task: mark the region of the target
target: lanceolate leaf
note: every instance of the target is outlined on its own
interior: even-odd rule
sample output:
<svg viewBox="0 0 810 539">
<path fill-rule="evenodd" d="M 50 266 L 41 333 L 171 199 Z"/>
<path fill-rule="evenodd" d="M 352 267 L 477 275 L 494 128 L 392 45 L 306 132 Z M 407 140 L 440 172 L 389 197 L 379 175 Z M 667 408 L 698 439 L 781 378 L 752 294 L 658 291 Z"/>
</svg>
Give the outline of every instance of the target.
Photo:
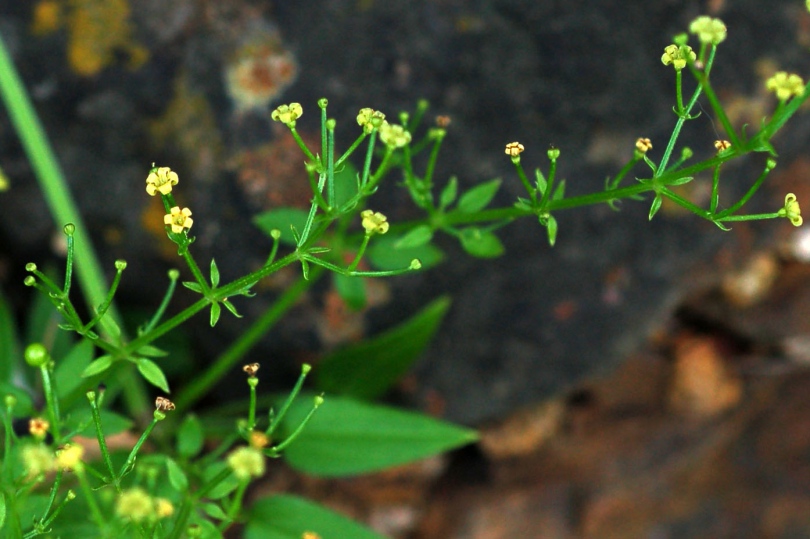
<svg viewBox="0 0 810 539">
<path fill-rule="evenodd" d="M 311 501 L 291 495 L 276 495 L 258 501 L 252 506 L 245 534 L 246 539 L 301 539 L 305 532 L 312 532 L 323 538 L 360 539 L 386 539 L 382 536 L 345 517 Z"/>
<path fill-rule="evenodd" d="M 371 472 L 414 461 L 468 444 L 478 439 L 475 431 L 457 426 L 420 414 L 384 406 L 369 404 L 342 397 L 328 397 L 298 437 L 285 451 L 286 460 L 295 468 L 306 473 L 321 476 L 346 476 Z M 297 426 L 311 408 L 311 400 L 302 395 L 289 410 L 285 423 L 290 428 Z"/>
<path fill-rule="evenodd" d="M 410 319 L 378 336 L 355 345 L 337 351 L 323 360 L 316 371 L 316 382 L 319 388 L 329 393 L 338 393 L 364 399 L 372 399 L 382 394 L 406 372 L 417 358 L 418 359 L 437 331 L 450 305 L 449 297 L 441 297 L 431 303 Z"/>
<path fill-rule="evenodd" d="M 160 367 L 154 362 L 145 358 L 138 358 L 136 362 L 138 370 L 144 377 L 149 382 L 153 385 L 163 390 L 164 392 L 169 393 L 169 387 L 165 376 Z"/>
<path fill-rule="evenodd" d="M 473 213 L 482 210 L 488 205 L 495 195 L 501 183 L 500 179 L 494 179 L 474 187 L 461 196 L 458 203 L 458 210 L 465 213 Z"/>
</svg>

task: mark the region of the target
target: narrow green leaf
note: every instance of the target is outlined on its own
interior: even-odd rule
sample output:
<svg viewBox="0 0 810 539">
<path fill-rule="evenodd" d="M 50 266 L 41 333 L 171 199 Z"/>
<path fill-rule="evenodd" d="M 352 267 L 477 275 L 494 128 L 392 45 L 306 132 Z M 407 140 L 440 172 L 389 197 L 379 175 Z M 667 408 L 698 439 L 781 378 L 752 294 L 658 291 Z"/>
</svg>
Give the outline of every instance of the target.
<svg viewBox="0 0 810 539">
<path fill-rule="evenodd" d="M 494 258 L 502 255 L 506 251 L 503 245 L 494 233 L 486 231 L 482 231 L 475 227 L 470 227 L 463 230 L 459 237 L 463 249 L 470 255 L 481 258 Z"/>
<path fill-rule="evenodd" d="M 150 345 L 143 345 L 135 352 L 139 355 L 150 357 L 165 357 L 169 353 L 154 346 Z"/>
<path fill-rule="evenodd" d="M 671 182 L 668 182 L 668 185 L 674 186 L 687 184 L 687 183 L 691 182 L 694 178 L 695 177 L 688 176 L 686 177 L 679 178 Z"/>
<path fill-rule="evenodd" d="M 377 270 L 395 270 L 409 267 L 412 259 L 420 259 L 423 270 L 437 265 L 444 259 L 444 253 L 437 247 L 430 243 L 418 247 L 406 248 L 397 248 L 396 246 L 401 236 L 396 236 L 390 233 L 383 236 L 375 237 L 367 251 L 370 262 Z"/>
<path fill-rule="evenodd" d="M 219 285 L 220 279 L 220 274 L 214 258 L 212 257 L 210 267 L 210 277 L 211 283 L 213 288 L 215 288 Z"/>
<path fill-rule="evenodd" d="M 201 285 L 198 283 L 185 281 L 180 283 L 187 288 L 193 291 L 198 293 L 202 293 L 203 291 Z"/>
<path fill-rule="evenodd" d="M 442 190 L 440 196 L 440 209 L 444 209 L 454 202 L 456 200 L 458 192 L 458 182 L 456 177 L 451 177 L 446 186 Z"/>
<path fill-rule="evenodd" d="M 120 341 L 121 334 L 121 329 L 118 324 L 114 319 L 115 318 L 108 313 L 104 313 L 106 314 L 102 317 L 102 322 L 99 324 L 107 330 L 112 338 L 116 341 Z"/>
<path fill-rule="evenodd" d="M 225 521 L 229 521 L 231 520 L 219 505 L 211 503 L 203 503 L 201 505 L 202 509 L 207 515 L 216 520 Z"/>
<path fill-rule="evenodd" d="M 2 529 L 5 523 L 6 515 L 7 512 L 6 507 L 5 495 L 0 493 L 0 530 Z"/>
<path fill-rule="evenodd" d="M 206 498 L 215 500 L 225 497 L 236 489 L 239 484 L 239 480 L 232 474 L 219 483 L 207 493 Z M 218 461 L 208 466 L 204 471 L 203 476 L 206 481 L 210 480 L 219 474 L 227 465 L 225 462 Z"/>
<path fill-rule="evenodd" d="M 335 288 L 341 298 L 352 310 L 357 311 L 363 308 L 366 304 L 366 284 L 364 278 L 355 276 L 347 276 L 342 274 L 334 273 L 332 275 Z"/>
<path fill-rule="evenodd" d="M 83 382 L 82 377 L 85 370 L 90 365 L 93 358 L 93 352 L 94 348 L 92 342 L 85 340 L 81 340 L 75 345 L 64 358 L 62 358 L 55 362 L 55 368 L 54 377 L 58 394 L 61 397 L 65 397 L 71 393 Z"/>
<path fill-rule="evenodd" d="M 21 347 L 18 339 L 17 328 L 9 306 L 4 295 L 0 292 L 0 381 L 5 382 L 11 381 L 14 371 L 20 367 Z"/>
<path fill-rule="evenodd" d="M 557 184 L 552 197 L 552 200 L 556 201 L 561 200 L 564 198 L 566 182 L 564 179 Z"/>
<path fill-rule="evenodd" d="M 473 213 L 484 209 L 491 201 L 495 195 L 501 183 L 500 179 L 494 179 L 474 187 L 462 195 L 458 203 L 458 210 L 465 213 Z"/>
<path fill-rule="evenodd" d="M 84 379 L 85 378 L 99 374 L 107 370 L 112 364 L 113 358 L 109 355 L 103 355 L 90 363 L 84 370 L 81 375 Z"/>
<path fill-rule="evenodd" d="M 269 236 L 272 230 L 277 228 L 281 233 L 281 241 L 290 245 L 296 245 L 297 241 L 291 230 L 291 225 L 299 230 L 303 230 L 307 221 L 308 213 L 302 210 L 293 208 L 278 208 L 259 214 L 253 218 L 253 223 L 261 230 Z"/>
<path fill-rule="evenodd" d="M 662 198 L 660 194 L 655 196 L 655 197 L 652 203 L 649 213 L 649 220 L 651 221 L 655 215 L 661 207 L 662 203 Z"/>
<path fill-rule="evenodd" d="M 425 415 L 385 406 L 373 405 L 341 397 L 329 397 L 314 415 L 303 431 L 284 453 L 289 464 L 300 471 L 319 476 L 347 476 L 376 471 L 418 460 L 469 444 L 477 439 L 475 431 L 444 422 Z M 296 400 L 288 413 L 286 425 L 297 426 L 311 409 L 311 400 L 303 397 Z"/>
<path fill-rule="evenodd" d="M 188 487 L 188 480 L 186 475 L 177 463 L 172 458 L 166 458 L 166 466 L 168 474 L 168 478 L 171 485 L 177 491 L 182 493 L 186 491 Z"/>
<path fill-rule="evenodd" d="M 138 370 L 145 379 L 153 385 L 168 393 L 170 392 L 167 380 L 161 368 L 154 362 L 145 358 L 138 358 L 136 362 Z"/>
<path fill-rule="evenodd" d="M 210 326 L 213 327 L 215 326 L 219 319 L 221 314 L 221 305 L 217 302 L 211 303 L 210 312 Z"/>
<path fill-rule="evenodd" d="M 203 447 L 204 441 L 204 433 L 201 421 L 195 414 L 191 413 L 186 416 L 180 426 L 177 433 L 176 444 L 178 454 L 183 457 L 188 458 L 192 458 L 199 454 Z"/>
<path fill-rule="evenodd" d="M 238 313 L 238 312 L 234 304 L 226 298 L 224 299 L 223 299 L 222 303 L 225 307 L 231 314 L 237 318 L 242 318 L 242 315 Z"/>
<path fill-rule="evenodd" d="M 547 230 L 549 243 L 551 247 L 554 247 L 556 240 L 558 228 L 558 225 L 556 220 L 553 216 L 549 215 L 546 226 Z"/>
<path fill-rule="evenodd" d="M 90 437 L 95 437 L 96 433 L 95 426 L 92 420 L 92 414 L 85 401 L 85 405 L 73 410 L 66 421 L 66 427 L 70 430 L 76 430 L 85 427 L 77 434 Z M 105 436 L 111 436 L 123 432 L 133 427 L 133 422 L 130 418 L 105 409 L 100 410 L 101 422 Z"/>
<path fill-rule="evenodd" d="M 245 532 L 246 539 L 301 539 L 305 531 L 313 532 L 324 538 L 359 539 L 386 539 L 385 537 L 337 513 L 311 501 L 292 495 L 276 495 L 256 501 L 251 508 Z"/>
<path fill-rule="evenodd" d="M 537 190 L 540 196 L 544 194 L 547 187 L 547 181 L 539 168 L 535 169 L 536 183 Z"/>
<path fill-rule="evenodd" d="M 395 249 L 406 249 L 418 247 L 429 243 L 432 239 L 434 233 L 430 226 L 426 225 L 419 225 L 411 230 L 399 239 L 395 244 Z"/>
<path fill-rule="evenodd" d="M 362 399 L 372 399 L 381 395 L 391 387 L 411 366 L 421 355 L 434 336 L 450 306 L 450 299 L 445 296 L 435 300 L 410 319 L 380 335 L 337 351 L 323 359 L 315 371 L 317 387 L 323 391 L 351 396 Z"/>
</svg>

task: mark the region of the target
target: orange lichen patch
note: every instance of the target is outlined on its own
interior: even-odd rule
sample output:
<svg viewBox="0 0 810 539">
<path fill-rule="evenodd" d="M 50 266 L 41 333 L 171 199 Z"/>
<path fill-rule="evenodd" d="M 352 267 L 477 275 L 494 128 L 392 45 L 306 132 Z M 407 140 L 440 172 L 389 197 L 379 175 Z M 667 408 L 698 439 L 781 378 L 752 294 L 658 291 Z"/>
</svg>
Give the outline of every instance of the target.
<svg viewBox="0 0 810 539">
<path fill-rule="evenodd" d="M 36 36 L 46 35 L 54 32 L 60 29 L 63 23 L 62 4 L 56 0 L 41 0 L 34 5 L 33 20 L 31 26 L 31 33 Z"/>
<path fill-rule="evenodd" d="M 142 46 L 132 41 L 132 29 L 130 21 L 131 8 L 126 0 L 68 0 L 67 26 L 69 31 L 68 54 L 69 64 L 76 73 L 83 76 L 93 76 L 114 62 L 115 52 L 124 51 L 129 57 L 129 68 L 136 69 L 148 59 L 148 51 Z"/>
<path fill-rule="evenodd" d="M 236 49 L 226 67 L 226 84 L 228 92 L 238 110 L 263 109 L 296 79 L 297 65 L 293 54 L 284 48 L 279 33 L 271 24 L 256 24 L 250 31 L 240 46 Z"/>
<path fill-rule="evenodd" d="M 674 376 L 669 394 L 669 403 L 673 410 L 697 419 L 710 419 L 736 406 L 742 397 L 743 388 L 741 379 L 727 366 L 722 356 L 717 343 L 711 339 L 687 336 L 681 339 L 675 350 Z"/>
<path fill-rule="evenodd" d="M 231 162 L 231 166 L 237 170 L 237 179 L 240 186 L 251 202 L 261 209 L 268 209 L 281 206 L 307 207 L 312 194 L 310 185 L 304 165 L 304 158 L 299 147 L 290 133 L 285 129 L 272 142 L 240 152 Z M 306 132 L 301 132 L 301 136 L 310 149 L 321 147 L 318 138 Z"/>
<path fill-rule="evenodd" d="M 191 171 L 191 176 L 206 182 L 213 182 L 218 174 L 223 150 L 222 136 L 217 126 L 214 111 L 205 96 L 191 89 L 186 74 L 182 72 L 174 82 L 174 95 L 163 115 L 150 123 L 151 141 L 156 149 L 163 150 L 168 145 L 174 145 L 179 149 L 187 166 Z"/>
</svg>

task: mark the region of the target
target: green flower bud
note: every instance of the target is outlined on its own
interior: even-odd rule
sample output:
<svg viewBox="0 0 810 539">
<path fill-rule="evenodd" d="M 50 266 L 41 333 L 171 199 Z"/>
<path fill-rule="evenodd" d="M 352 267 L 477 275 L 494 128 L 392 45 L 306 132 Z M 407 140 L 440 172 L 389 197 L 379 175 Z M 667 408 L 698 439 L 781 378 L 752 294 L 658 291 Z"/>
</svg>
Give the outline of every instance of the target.
<svg viewBox="0 0 810 539">
<path fill-rule="evenodd" d="M 47 364 L 50 360 L 50 355 L 46 347 L 40 343 L 32 343 L 26 347 L 24 354 L 25 360 L 31 367 L 41 367 Z"/>
</svg>

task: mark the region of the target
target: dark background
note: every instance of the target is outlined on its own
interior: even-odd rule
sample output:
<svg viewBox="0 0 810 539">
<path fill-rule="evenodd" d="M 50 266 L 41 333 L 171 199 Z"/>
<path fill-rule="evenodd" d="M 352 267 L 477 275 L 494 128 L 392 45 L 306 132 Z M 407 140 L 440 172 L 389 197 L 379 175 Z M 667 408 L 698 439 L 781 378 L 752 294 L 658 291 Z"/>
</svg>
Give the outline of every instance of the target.
<svg viewBox="0 0 810 539">
<path fill-rule="evenodd" d="M 68 17 L 56 31 L 35 36 L 31 27 L 34 2 L 0 2 L 0 31 L 26 81 L 107 268 L 116 257 L 129 261 L 119 302 L 150 310 L 163 292 L 165 270 L 176 262 L 159 232 L 144 230 L 156 202 L 143 194 L 144 178 L 153 160 L 181 173 L 180 200 L 194 210 L 197 260 L 215 256 L 225 279 L 257 267 L 270 245 L 250 224 L 249 217 L 264 208 L 306 200 L 306 180 L 294 173 L 298 155 L 274 152 L 284 135 L 267 120 L 265 109 L 238 110 L 228 91 L 225 73 L 246 36 L 262 32 L 296 60 L 298 76 L 268 106 L 297 100 L 306 111 L 298 127 L 307 135 L 318 133 L 316 99 L 327 96 L 344 145 L 354 138 L 356 110 L 369 105 L 394 117 L 423 97 L 431 102 L 431 113 L 452 117 L 436 176 L 439 185 L 455 174 L 464 188 L 497 176 L 505 179 L 496 203 L 509 206 L 522 189 L 502 148 L 515 139 L 525 144 L 524 165 L 547 169 L 546 150 L 551 143 L 561 149 L 558 177 L 566 178 L 568 195 L 595 192 L 629 157 L 638 135 L 653 139 L 653 159 L 660 157 L 674 122 L 674 73 L 659 61 L 665 45 L 699 13 L 720 16 L 729 28 L 729 39 L 721 45 L 713 78 L 721 98 L 733 104 L 732 120 L 756 124 L 776 103 L 763 93 L 764 81 L 775 69 L 807 70 L 807 14 L 801 2 L 671 2 L 383 1 L 247 2 L 134 0 L 112 4 L 131 7 L 129 36 L 114 42 L 104 67 L 91 75 L 79 73 L 69 60 L 74 35 Z M 542 400 L 599 372 L 608 372 L 664 325 L 685 293 L 713 284 L 720 264 L 727 266 L 791 228 L 785 221 L 737 225 L 730 234 L 668 206 L 649 224 L 647 203 L 624 202 L 618 214 L 603 206 L 560 212 L 557 247 L 548 247 L 543 229 L 527 218 L 500 231 L 508 253 L 498 260 L 472 260 L 449 237 L 437 240 L 449 255 L 443 266 L 382 285 L 392 299 L 368 313 L 364 326 L 352 336 L 376 332 L 409 316 L 434 297 L 450 293 L 454 303 L 441 333 L 416 369 L 416 382 L 405 393 L 412 403 L 469 425 L 500 416 L 517 406 Z M 22 265 L 49 258 L 55 229 L 7 116 L 0 114 L 0 158 L 12 188 L 0 195 L 0 251 L 3 289 L 22 305 Z M 318 321 L 324 318 L 326 290 L 305 300 L 246 360 L 263 362 L 282 384 L 300 361 L 316 359 L 319 351 L 343 340 L 327 338 Z M 206 331 L 202 315 L 190 325 L 196 343 L 194 362 L 206 362 L 248 324 L 225 317 L 215 331 Z M 711 155 L 718 128 L 707 113 L 687 125 L 681 140 L 700 158 Z M 396 221 L 417 215 L 392 180 L 373 207 Z M 740 192 L 759 174 L 762 157 L 727 167 L 723 193 Z M 783 166 L 803 148 L 807 123 L 798 119 L 776 142 Z M 749 209 L 774 211 L 794 184 L 767 184 Z M 249 317 L 263 311 L 275 291 L 237 305 Z M 94 15 L 109 32 L 122 34 L 101 10 Z M 144 65 L 133 68 L 136 45 L 149 51 Z M 700 196 L 708 178 L 692 193 Z"/>
</svg>

